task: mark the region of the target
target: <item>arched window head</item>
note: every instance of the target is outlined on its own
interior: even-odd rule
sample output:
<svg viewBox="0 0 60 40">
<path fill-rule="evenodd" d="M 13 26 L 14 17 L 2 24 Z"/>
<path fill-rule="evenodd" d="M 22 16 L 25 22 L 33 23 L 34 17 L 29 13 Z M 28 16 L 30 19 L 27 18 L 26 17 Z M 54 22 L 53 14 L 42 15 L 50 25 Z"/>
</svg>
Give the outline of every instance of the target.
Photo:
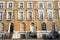
<svg viewBox="0 0 60 40">
<path fill-rule="evenodd" d="M 30 24 L 33 26 L 36 24 L 32 23 Z"/>
</svg>

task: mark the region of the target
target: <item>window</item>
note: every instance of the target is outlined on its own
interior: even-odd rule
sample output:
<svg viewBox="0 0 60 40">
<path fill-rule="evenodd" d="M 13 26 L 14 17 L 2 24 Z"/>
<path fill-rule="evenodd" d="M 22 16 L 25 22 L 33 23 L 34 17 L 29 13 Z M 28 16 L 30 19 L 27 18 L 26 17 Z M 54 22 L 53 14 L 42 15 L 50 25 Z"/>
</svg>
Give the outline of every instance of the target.
<svg viewBox="0 0 60 40">
<path fill-rule="evenodd" d="M 0 11 L 0 20 L 2 20 L 4 15 L 4 11 Z"/>
<path fill-rule="evenodd" d="M 23 20 L 24 16 L 24 11 L 23 10 L 19 10 L 18 13 L 18 20 Z"/>
<path fill-rule="evenodd" d="M 4 29 L 4 24 L 2 23 L 0 23 L 0 31 L 3 31 Z"/>
<path fill-rule="evenodd" d="M 9 23 L 9 26 L 8 33 L 13 32 L 14 32 L 14 23 Z"/>
<path fill-rule="evenodd" d="M 27 8 L 33 8 L 33 3 L 31 2 L 27 2 Z"/>
<path fill-rule="evenodd" d="M 47 8 L 53 8 L 53 3 L 51 2 L 47 2 Z"/>
<path fill-rule="evenodd" d="M 58 8 L 60 8 L 60 2 L 58 2 Z"/>
<path fill-rule="evenodd" d="M 0 2 L 0 8 L 4 8 L 4 2 Z"/>
<path fill-rule="evenodd" d="M 26 32 L 26 24 L 24 23 L 23 22 L 20 26 L 20 31 L 24 32 L 25 30 Z"/>
<path fill-rule="evenodd" d="M 19 8 L 24 8 L 24 2 L 19 2 L 19 4 L 18 2 L 19 6 L 18 4 Z"/>
<path fill-rule="evenodd" d="M 53 10 L 47 10 L 48 15 L 48 19 L 53 19 Z"/>
<path fill-rule="evenodd" d="M 7 20 L 12 20 L 13 18 L 13 11 L 9 10 L 8 12 L 7 10 Z"/>
<path fill-rule="evenodd" d="M 8 2 L 7 4 L 7 8 L 13 8 L 13 2 Z"/>
<path fill-rule="evenodd" d="M 59 16 L 59 20 L 60 18 L 60 11 L 59 9 L 59 15 L 58 13 Z"/>
<path fill-rule="evenodd" d="M 38 12 L 39 20 L 43 20 L 44 18 L 44 11 L 42 10 L 38 10 Z"/>
<path fill-rule="evenodd" d="M 57 31 L 56 26 L 56 24 L 54 23 L 52 23 L 52 31 Z"/>
<path fill-rule="evenodd" d="M 36 31 L 35 28 L 35 24 L 33 23 L 31 23 L 30 28 L 31 33 L 32 32 Z"/>
<path fill-rule="evenodd" d="M 42 2 L 38 2 L 38 8 L 44 8 L 44 3 Z"/>
<path fill-rule="evenodd" d="M 32 20 L 32 16 L 33 14 L 31 10 L 28 10 L 27 13 L 27 18 L 28 20 Z"/>
<path fill-rule="evenodd" d="M 42 30 L 46 30 L 46 23 L 44 21 L 42 24 Z"/>
</svg>

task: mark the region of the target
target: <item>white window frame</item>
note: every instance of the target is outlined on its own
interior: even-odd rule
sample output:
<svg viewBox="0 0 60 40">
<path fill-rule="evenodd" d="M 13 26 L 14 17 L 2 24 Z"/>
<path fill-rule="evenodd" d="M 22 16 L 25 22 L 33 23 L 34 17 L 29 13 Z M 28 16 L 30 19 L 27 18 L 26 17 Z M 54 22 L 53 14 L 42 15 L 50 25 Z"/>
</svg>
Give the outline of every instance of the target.
<svg viewBox="0 0 60 40">
<path fill-rule="evenodd" d="M 24 2 L 18 2 L 18 8 L 20 8 L 20 3 L 23 3 L 23 9 L 24 7 Z"/>
<path fill-rule="evenodd" d="M 53 8 L 53 2 L 47 2 L 47 8 Z M 51 7 L 48 7 L 48 4 L 51 3 Z"/>
<path fill-rule="evenodd" d="M 3 20 L 4 16 L 4 11 L 0 10 L 0 12 L 3 12 L 2 17 L 3 15 L 2 19 L 0 19 L 1 20 Z"/>
<path fill-rule="evenodd" d="M 38 18 L 40 20 L 44 20 L 44 10 L 38 10 Z M 40 12 L 43 12 L 43 19 L 41 19 L 39 18 L 40 16 Z"/>
<path fill-rule="evenodd" d="M 33 8 L 33 2 L 27 2 L 27 8 Z M 32 3 L 32 7 L 29 7 L 29 3 Z"/>
<path fill-rule="evenodd" d="M 18 10 L 18 20 L 23 20 L 24 18 L 24 10 Z M 19 13 L 22 12 L 23 12 L 23 19 L 20 19 L 19 17 Z"/>
<path fill-rule="evenodd" d="M 44 8 L 44 2 L 39 2 L 38 3 L 38 8 Z M 42 3 L 43 5 L 43 7 L 39 7 L 39 4 Z"/>
<path fill-rule="evenodd" d="M 4 4 L 5 2 L 4 1 L 0 1 L 0 3 L 3 3 L 3 7 L 4 9 Z"/>
<path fill-rule="evenodd" d="M 14 2 L 11 1 L 7 2 L 7 8 L 9 8 L 9 3 L 12 3 L 12 9 L 13 7 L 13 3 Z"/>
<path fill-rule="evenodd" d="M 13 20 L 13 15 L 13 10 L 7 10 L 6 13 L 7 11 L 6 19 L 9 20 Z M 12 12 L 12 17 L 11 15 L 12 18 L 10 19 L 8 19 L 8 12 Z"/>
<path fill-rule="evenodd" d="M 32 20 L 33 18 L 33 14 L 32 10 L 27 10 L 27 18 L 28 20 Z M 32 19 L 29 19 L 29 12 L 32 12 Z"/>
<path fill-rule="evenodd" d="M 51 10 L 47 10 L 48 20 L 49 18 L 49 11 L 51 11 L 52 13 L 52 19 L 49 20 L 53 20 L 54 16 L 53 13 L 55 11 Z"/>
<path fill-rule="evenodd" d="M 58 2 L 58 8 L 60 8 L 60 2 Z"/>
</svg>

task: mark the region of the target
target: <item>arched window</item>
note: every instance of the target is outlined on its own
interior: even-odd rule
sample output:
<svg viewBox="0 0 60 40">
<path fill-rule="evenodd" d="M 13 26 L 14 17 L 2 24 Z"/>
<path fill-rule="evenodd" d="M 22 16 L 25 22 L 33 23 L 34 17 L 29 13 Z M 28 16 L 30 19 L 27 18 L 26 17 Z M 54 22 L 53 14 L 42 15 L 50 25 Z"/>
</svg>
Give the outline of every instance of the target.
<svg viewBox="0 0 60 40">
<path fill-rule="evenodd" d="M 0 31 L 3 31 L 4 29 L 4 23 L 0 23 Z"/>
<path fill-rule="evenodd" d="M 10 32 L 13 32 L 14 28 L 14 24 L 12 22 L 10 25 Z"/>
<path fill-rule="evenodd" d="M 56 25 L 53 21 L 52 26 L 52 31 L 57 31 L 56 26 Z"/>
<path fill-rule="evenodd" d="M 23 22 L 20 27 L 20 31 L 24 31 L 22 32 L 26 31 L 26 24 Z"/>
<path fill-rule="evenodd" d="M 30 31 L 33 32 L 35 31 L 35 24 L 33 23 L 31 23 L 30 27 Z"/>
<path fill-rule="evenodd" d="M 44 21 L 42 24 L 42 30 L 46 30 L 46 23 Z"/>
</svg>

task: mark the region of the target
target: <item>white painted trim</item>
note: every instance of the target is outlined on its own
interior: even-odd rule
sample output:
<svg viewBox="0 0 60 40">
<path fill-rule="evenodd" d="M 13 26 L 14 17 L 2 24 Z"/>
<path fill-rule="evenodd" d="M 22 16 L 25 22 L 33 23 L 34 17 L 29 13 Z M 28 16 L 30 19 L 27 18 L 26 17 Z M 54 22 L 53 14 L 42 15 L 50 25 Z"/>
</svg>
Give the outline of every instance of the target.
<svg viewBox="0 0 60 40">
<path fill-rule="evenodd" d="M 54 18 L 53 13 L 55 11 L 51 10 L 47 10 L 48 20 L 49 18 L 49 12 L 52 12 L 52 20 Z"/>
<path fill-rule="evenodd" d="M 12 17 L 11 21 L 13 18 L 13 10 L 8 10 L 6 11 L 7 13 L 6 19 L 9 20 L 11 19 L 8 19 L 8 12 L 12 12 L 12 16 L 10 17 Z"/>
<path fill-rule="evenodd" d="M 12 3 L 12 9 L 13 7 L 13 1 L 9 1 L 8 3 L 7 1 L 7 8 L 9 8 L 9 3 Z"/>
<path fill-rule="evenodd" d="M 0 3 L 3 3 L 3 9 L 5 7 L 4 4 L 5 2 L 4 1 L 0 1 Z"/>
<path fill-rule="evenodd" d="M 42 8 L 40 7 L 39 6 L 39 4 L 42 3 L 43 5 L 42 9 L 43 7 L 44 9 L 44 2 L 38 2 L 38 9 L 39 8 Z"/>
<path fill-rule="evenodd" d="M 27 19 L 30 20 L 28 17 L 29 17 L 29 12 L 32 12 L 32 20 L 33 18 L 33 11 L 31 10 L 27 10 Z"/>
<path fill-rule="evenodd" d="M 44 10 L 40 10 L 39 8 L 38 12 L 38 16 L 39 20 L 44 20 Z M 39 18 L 40 16 L 40 12 L 43 12 L 43 19 Z"/>
<path fill-rule="evenodd" d="M 23 3 L 23 9 L 24 7 L 24 2 L 18 2 L 18 8 L 20 8 L 20 3 Z"/>
<path fill-rule="evenodd" d="M 20 17 L 19 14 L 19 12 L 23 12 L 23 20 L 24 18 L 24 10 L 18 10 L 18 16 L 18 20 L 22 20 L 19 18 Z"/>
<path fill-rule="evenodd" d="M 60 2 L 58 2 L 58 8 L 60 8 Z"/>
<path fill-rule="evenodd" d="M 51 2 L 47 2 L 47 8 L 53 8 L 53 3 Z M 51 3 L 51 7 L 48 7 L 48 4 Z"/>
<path fill-rule="evenodd" d="M 29 5 L 29 3 L 32 3 L 32 7 L 31 8 L 33 8 L 33 2 L 27 2 L 27 8 L 30 8 Z"/>
</svg>

